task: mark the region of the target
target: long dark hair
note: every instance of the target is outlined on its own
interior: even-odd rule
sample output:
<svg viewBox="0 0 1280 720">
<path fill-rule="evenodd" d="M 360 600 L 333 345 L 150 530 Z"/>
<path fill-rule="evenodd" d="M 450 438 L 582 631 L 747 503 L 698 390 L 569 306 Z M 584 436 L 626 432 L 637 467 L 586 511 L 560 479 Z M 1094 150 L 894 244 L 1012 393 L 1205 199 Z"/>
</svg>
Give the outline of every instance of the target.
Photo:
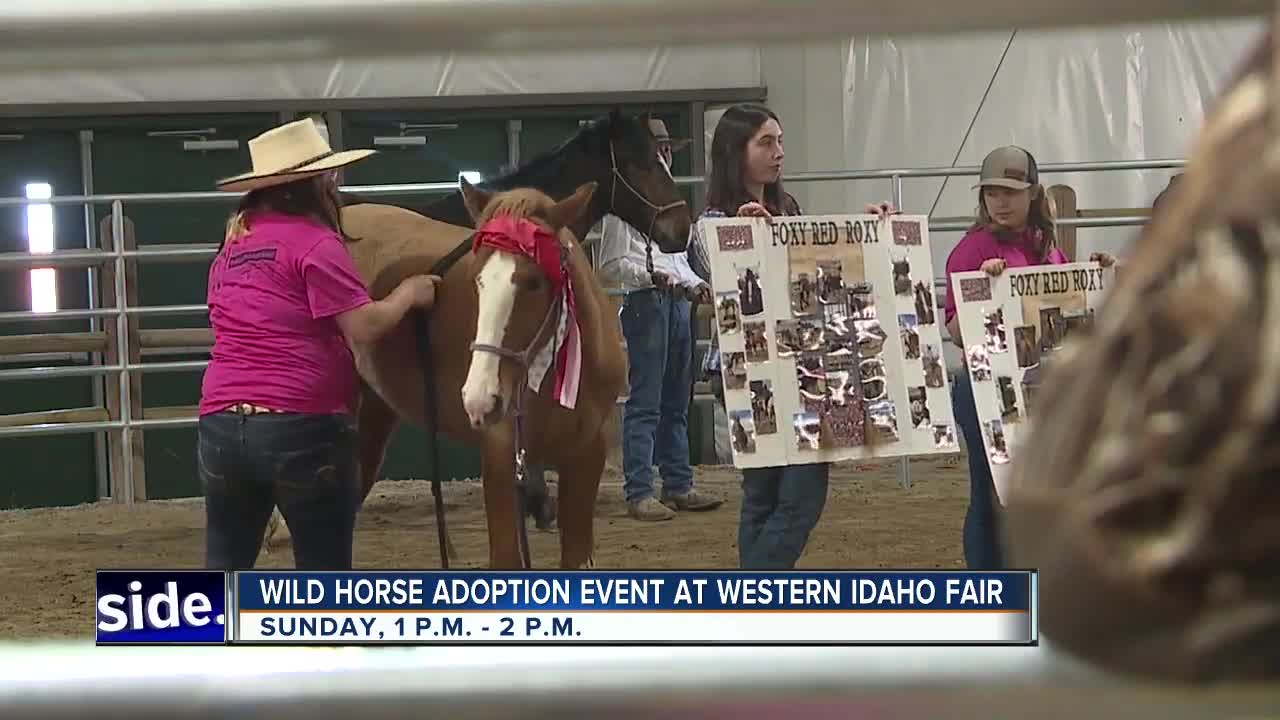
<svg viewBox="0 0 1280 720">
<path fill-rule="evenodd" d="M 324 174 L 287 183 L 251 191 L 242 198 L 236 210 L 229 219 L 223 241 L 219 250 L 239 240 L 250 228 L 253 213 L 267 211 L 314 219 L 337 233 L 347 242 L 353 239 L 343 231 L 340 211 L 341 203 L 335 186 L 328 182 Z"/>
<path fill-rule="evenodd" d="M 711 146 L 711 160 L 707 188 L 707 206 L 732 214 L 743 204 L 756 199 L 749 195 L 744 182 L 746 147 L 751 139 L 770 118 L 781 125 L 779 118 L 772 110 L 760 104 L 746 103 L 733 106 L 726 110 L 716 126 Z M 784 189 L 781 177 L 776 182 L 764 186 L 762 202 L 772 214 L 798 214 L 798 204 Z"/>
</svg>

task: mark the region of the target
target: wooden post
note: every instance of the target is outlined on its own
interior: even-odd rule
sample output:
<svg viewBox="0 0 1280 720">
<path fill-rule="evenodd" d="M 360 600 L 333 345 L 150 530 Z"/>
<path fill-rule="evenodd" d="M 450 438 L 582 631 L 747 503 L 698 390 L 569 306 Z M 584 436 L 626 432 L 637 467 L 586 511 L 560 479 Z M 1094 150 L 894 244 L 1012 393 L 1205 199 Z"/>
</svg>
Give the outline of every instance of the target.
<svg viewBox="0 0 1280 720">
<path fill-rule="evenodd" d="M 1077 195 L 1073 188 L 1067 185 L 1059 184 L 1048 188 L 1049 197 L 1056 207 L 1056 216 L 1059 220 L 1079 217 L 1077 203 Z M 1058 233 L 1059 245 L 1069 262 L 1076 262 L 1077 236 L 1077 227 L 1058 225 Z"/>
<path fill-rule="evenodd" d="M 132 494 L 135 500 L 146 500 L 145 458 L 143 432 L 132 433 L 133 479 L 132 486 L 127 486 L 123 476 L 122 433 L 114 432 L 109 434 L 109 472 L 112 501 L 124 503 L 128 494 Z M 102 307 L 109 308 L 116 306 L 115 262 L 108 262 L 102 268 Z M 135 315 L 127 320 L 128 334 L 129 364 L 141 364 L 141 350 L 139 320 Z M 129 378 L 130 418 L 139 419 L 143 417 L 142 404 L 141 374 L 133 372 Z M 119 364 L 117 324 L 113 319 L 102 323 L 108 337 L 104 362 L 109 365 Z M 126 260 L 127 306 L 136 306 L 138 302 L 137 260 Z M 106 396 L 107 410 L 112 421 L 121 420 L 119 383 L 108 383 Z M 107 215 L 99 224 L 99 236 L 103 251 L 109 253 L 115 250 L 111 216 Z M 124 246 L 126 250 L 137 249 L 133 221 L 124 217 Z"/>
</svg>

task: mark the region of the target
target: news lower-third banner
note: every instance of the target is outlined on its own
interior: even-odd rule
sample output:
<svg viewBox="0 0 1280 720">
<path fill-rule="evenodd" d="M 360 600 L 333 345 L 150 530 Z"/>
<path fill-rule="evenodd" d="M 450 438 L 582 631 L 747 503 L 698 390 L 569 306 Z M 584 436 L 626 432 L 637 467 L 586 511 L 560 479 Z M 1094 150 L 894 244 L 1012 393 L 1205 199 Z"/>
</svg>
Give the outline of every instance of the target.
<svg viewBox="0 0 1280 720">
<path fill-rule="evenodd" d="M 805 571 L 767 572 L 723 571 L 512 571 L 382 571 L 327 573 L 288 571 L 103 571 L 98 571 L 96 616 L 98 644 L 456 645 L 527 644 L 702 645 L 1029 645 L 1038 642 L 1035 572 Z"/>
</svg>

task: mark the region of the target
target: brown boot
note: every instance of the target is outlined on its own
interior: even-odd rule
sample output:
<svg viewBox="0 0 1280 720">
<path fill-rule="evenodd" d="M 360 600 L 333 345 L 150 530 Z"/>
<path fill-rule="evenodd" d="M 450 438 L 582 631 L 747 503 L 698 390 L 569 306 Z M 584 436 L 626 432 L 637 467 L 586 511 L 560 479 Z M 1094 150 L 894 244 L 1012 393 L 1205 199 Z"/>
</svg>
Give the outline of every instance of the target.
<svg viewBox="0 0 1280 720">
<path fill-rule="evenodd" d="M 724 503 L 723 499 L 693 490 L 684 493 L 665 496 L 662 503 L 673 510 L 684 511 L 709 511 L 717 508 Z"/>
<path fill-rule="evenodd" d="M 675 517 L 675 512 L 671 509 L 659 502 L 656 498 L 650 496 L 637 501 L 628 503 L 628 515 L 635 519 L 645 521 L 662 521 L 669 520 Z"/>
</svg>

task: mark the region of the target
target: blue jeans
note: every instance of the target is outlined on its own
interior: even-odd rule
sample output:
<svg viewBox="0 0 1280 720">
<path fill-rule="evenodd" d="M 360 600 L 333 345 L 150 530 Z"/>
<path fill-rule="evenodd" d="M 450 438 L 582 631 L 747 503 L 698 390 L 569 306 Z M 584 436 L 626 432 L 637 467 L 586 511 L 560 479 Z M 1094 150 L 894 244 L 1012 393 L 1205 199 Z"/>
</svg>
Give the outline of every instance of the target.
<svg viewBox="0 0 1280 720">
<path fill-rule="evenodd" d="M 275 414 L 243 415 L 225 412 L 200 417 L 198 428 L 198 467 L 206 498 L 206 566 L 213 570 L 240 570 L 254 567 L 273 507 L 278 506 L 290 530 L 296 569 L 331 572 L 351 569 L 354 527 L 361 500 L 355 430 L 350 417 L 331 415 Z"/>
<path fill-rule="evenodd" d="M 795 466 L 743 469 L 743 489 L 738 540 L 741 569 L 760 570 L 792 569 L 802 553 L 812 530 L 816 526 L 825 505 L 828 487 L 829 463 L 820 463 Z"/>
<path fill-rule="evenodd" d="M 955 418 L 965 440 L 970 478 L 970 497 L 963 530 L 964 553 L 967 567 L 972 570 L 1002 570 L 1002 556 L 994 484 L 983 443 L 983 435 L 976 409 L 970 378 L 967 371 L 962 371 L 952 381 L 952 399 Z"/>
<path fill-rule="evenodd" d="M 643 290 L 628 294 L 620 314 L 629 356 L 629 397 L 624 407 L 622 442 L 625 498 L 629 502 L 635 502 L 654 495 L 653 467 L 656 462 L 662 476 L 664 496 L 683 494 L 691 489 L 693 483 L 688 436 L 688 413 L 692 375 L 692 342 L 689 301 L 665 291 Z"/>
</svg>

